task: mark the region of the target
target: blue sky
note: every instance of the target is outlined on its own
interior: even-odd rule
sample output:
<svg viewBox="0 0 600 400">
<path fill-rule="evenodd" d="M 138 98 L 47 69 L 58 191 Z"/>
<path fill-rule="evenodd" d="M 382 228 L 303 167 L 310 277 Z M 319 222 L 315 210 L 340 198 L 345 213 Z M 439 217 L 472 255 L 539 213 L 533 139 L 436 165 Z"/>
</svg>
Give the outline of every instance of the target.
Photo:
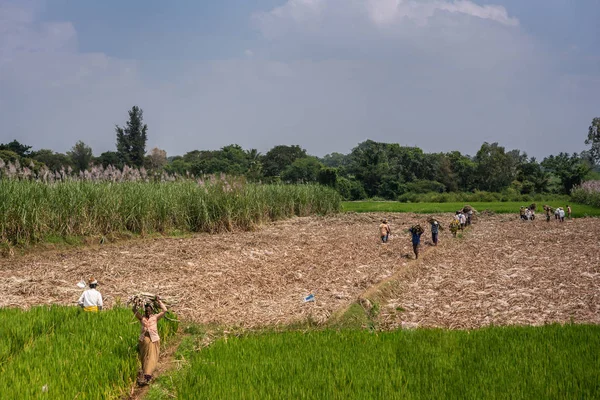
<svg viewBox="0 0 600 400">
<path fill-rule="evenodd" d="M 562 151 L 581 152 L 588 125 L 600 112 L 600 1 L 594 0 L 281 0 L 163 1 L 0 0 L 0 143 L 15 139 L 39 148 L 65 152 L 79 139 L 92 146 L 95 154 L 115 149 L 114 125 L 125 123 L 128 109 L 135 103 L 144 109 L 149 129 L 148 149 L 157 146 L 174 155 L 197 149 L 215 149 L 233 143 L 264 152 L 278 144 L 298 144 L 319 157 L 334 151 L 346 153 L 365 138 L 422 147 L 425 151 L 460 151 L 473 155 L 483 141 L 498 142 L 509 149 L 518 148 L 539 158 Z"/>
</svg>

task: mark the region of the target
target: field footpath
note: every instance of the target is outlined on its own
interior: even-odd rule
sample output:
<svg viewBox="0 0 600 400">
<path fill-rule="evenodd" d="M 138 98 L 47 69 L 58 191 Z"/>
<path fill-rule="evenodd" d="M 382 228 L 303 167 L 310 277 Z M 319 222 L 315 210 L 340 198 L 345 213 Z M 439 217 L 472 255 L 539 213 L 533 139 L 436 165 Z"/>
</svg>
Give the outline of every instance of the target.
<svg viewBox="0 0 600 400">
<path fill-rule="evenodd" d="M 159 377 L 169 373 L 178 367 L 178 360 L 176 360 L 175 355 L 180 345 L 184 339 L 188 335 L 182 332 L 180 327 L 180 332 L 177 333 L 175 337 L 170 340 L 165 347 L 161 349 L 158 365 L 150 385 L 140 386 L 135 382 L 130 389 L 130 393 L 126 400 L 140 400 L 144 398 L 151 387 Z"/>
</svg>

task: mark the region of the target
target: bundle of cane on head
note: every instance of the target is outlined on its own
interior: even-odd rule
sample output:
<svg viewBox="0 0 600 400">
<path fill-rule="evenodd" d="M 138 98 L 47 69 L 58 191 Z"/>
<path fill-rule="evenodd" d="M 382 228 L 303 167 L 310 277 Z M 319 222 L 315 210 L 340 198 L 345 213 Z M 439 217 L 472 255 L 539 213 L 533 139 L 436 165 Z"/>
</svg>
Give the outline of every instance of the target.
<svg viewBox="0 0 600 400">
<path fill-rule="evenodd" d="M 424 231 L 420 224 L 414 224 L 410 229 L 411 232 L 415 234 L 422 234 Z"/>
<path fill-rule="evenodd" d="M 462 210 L 463 213 L 467 213 L 471 211 L 472 213 L 474 210 L 474 208 L 473 207 L 469 205 L 465 205 Z"/>
<path fill-rule="evenodd" d="M 554 209 L 550 206 L 548 205 L 544 205 L 543 207 L 544 211 L 551 212 L 549 213 L 554 213 Z"/>
<path fill-rule="evenodd" d="M 160 312 L 161 308 L 159 303 L 157 299 L 157 295 L 150 293 L 142 292 L 130 296 L 127 302 L 127 306 L 134 306 L 138 310 L 143 311 L 147 305 L 151 305 L 154 313 Z M 177 303 L 171 299 L 166 299 L 161 296 L 161 300 L 168 308 Z"/>
<path fill-rule="evenodd" d="M 532 203 L 529 207 L 529 208 L 531 211 L 535 211 L 537 206 L 536 203 Z"/>
</svg>

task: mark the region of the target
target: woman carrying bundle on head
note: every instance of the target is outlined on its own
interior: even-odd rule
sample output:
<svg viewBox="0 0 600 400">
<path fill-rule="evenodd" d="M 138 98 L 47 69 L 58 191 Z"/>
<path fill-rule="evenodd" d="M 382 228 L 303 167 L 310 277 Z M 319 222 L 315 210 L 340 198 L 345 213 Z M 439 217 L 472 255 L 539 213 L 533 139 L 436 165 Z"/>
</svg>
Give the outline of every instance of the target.
<svg viewBox="0 0 600 400">
<path fill-rule="evenodd" d="M 156 313 L 151 302 L 144 303 L 144 314 L 140 314 L 137 303 L 133 305 L 133 311 L 136 317 L 140 321 L 141 327 L 141 331 L 138 344 L 139 356 L 141 363 L 143 376 L 143 380 L 138 380 L 138 385 L 147 385 L 150 381 L 158 363 L 160 348 L 160 339 L 157 327 L 157 321 L 163 317 L 168 310 L 161 300 L 159 296 L 156 296 L 156 300 L 161 311 Z"/>
</svg>

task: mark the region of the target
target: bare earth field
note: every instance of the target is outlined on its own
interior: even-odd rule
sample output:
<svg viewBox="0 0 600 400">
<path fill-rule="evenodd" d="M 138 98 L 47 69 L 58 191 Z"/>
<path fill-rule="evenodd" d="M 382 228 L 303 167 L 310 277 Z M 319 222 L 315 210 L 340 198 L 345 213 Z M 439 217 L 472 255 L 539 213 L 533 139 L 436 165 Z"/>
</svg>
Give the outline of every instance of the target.
<svg viewBox="0 0 600 400">
<path fill-rule="evenodd" d="M 258 231 L 214 235 L 202 234 L 186 239 L 166 238 L 142 240 L 62 251 L 48 251 L 0 260 L 0 306 L 25 307 L 36 304 L 74 304 L 82 291 L 74 285 L 83 277 L 96 276 L 107 307 L 140 291 L 155 292 L 178 302 L 174 309 L 182 318 L 202 323 L 219 323 L 252 327 L 289 323 L 310 317 L 323 322 L 335 311 L 348 306 L 370 287 L 387 278 L 398 278 L 392 297 L 383 307 L 379 319 L 384 328 L 396 328 L 404 323 L 453 328 L 472 328 L 492 324 L 537 324 L 574 321 L 600 323 L 600 220 L 590 218 L 557 223 L 540 220 L 524 224 L 511 215 L 484 217 L 460 239 L 453 239 L 447 229 L 440 234 L 441 244 L 435 248 L 429 245 L 429 230 L 423 236 L 423 258 L 417 261 L 413 259 L 409 234 L 402 231 L 416 221 L 426 225 L 427 214 L 348 214 L 324 218 L 299 218 L 269 225 Z M 387 245 L 380 244 L 377 227 L 382 216 L 390 218 L 393 236 Z M 303 303 L 303 296 L 315 294 L 316 302 Z M 451 214 L 437 216 L 447 227 Z"/>
<path fill-rule="evenodd" d="M 540 325 L 553 322 L 600 323 L 600 219 L 594 218 L 577 219 L 560 223 L 552 219 L 549 223 L 541 219 L 531 222 L 522 222 L 515 216 L 495 216 L 481 219 L 474 228 L 465 233 L 465 238 L 430 253 L 428 258 L 402 276 L 394 289 L 395 299 L 390 299 L 379 318 L 384 328 L 396 328 L 404 324 L 428 327 L 461 328 L 476 328 L 489 325 Z"/>
</svg>

